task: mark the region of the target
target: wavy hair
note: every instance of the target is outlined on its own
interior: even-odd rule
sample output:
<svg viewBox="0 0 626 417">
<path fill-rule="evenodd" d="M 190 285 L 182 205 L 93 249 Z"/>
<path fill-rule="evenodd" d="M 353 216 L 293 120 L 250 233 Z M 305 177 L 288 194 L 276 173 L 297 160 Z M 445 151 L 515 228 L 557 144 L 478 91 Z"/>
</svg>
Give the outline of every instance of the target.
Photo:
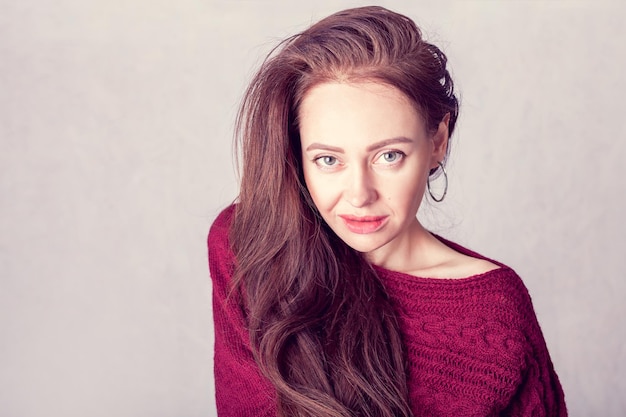
<svg viewBox="0 0 626 417">
<path fill-rule="evenodd" d="M 409 98 L 424 118 L 427 128 L 433 131 L 449 113 L 449 133 L 453 131 L 458 112 L 458 105 L 451 78 L 446 68 L 446 56 L 435 46 L 424 41 L 418 27 L 409 18 L 380 7 L 364 7 L 342 11 L 325 18 L 301 33 L 287 39 L 272 51 L 252 80 L 244 96 L 236 123 L 237 145 L 242 157 L 240 194 L 229 237 L 236 257 L 234 288 L 240 289 L 253 352 L 260 369 L 276 389 L 279 413 L 284 416 L 377 417 L 411 416 L 406 379 L 405 353 L 393 306 L 380 280 L 362 255 L 349 247 L 334 234 L 322 219 L 312 201 L 303 179 L 298 121 L 298 107 L 308 91 L 318 83 L 374 81 L 395 87 Z"/>
</svg>

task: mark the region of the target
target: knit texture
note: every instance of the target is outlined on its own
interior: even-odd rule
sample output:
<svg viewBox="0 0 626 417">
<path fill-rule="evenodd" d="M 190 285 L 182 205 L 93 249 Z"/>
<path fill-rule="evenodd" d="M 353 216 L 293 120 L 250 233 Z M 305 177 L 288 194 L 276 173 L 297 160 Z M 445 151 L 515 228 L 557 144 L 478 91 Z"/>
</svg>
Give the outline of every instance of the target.
<svg viewBox="0 0 626 417">
<path fill-rule="evenodd" d="M 554 369 L 527 290 L 521 280 L 512 269 L 493 261 L 501 267 L 486 273 L 462 279 L 439 279 L 418 277 L 375 267 L 391 299 L 399 321 L 401 334 L 407 350 L 409 401 L 416 417 L 508 416 L 567 416 L 563 393 Z M 276 394 L 270 382 L 262 376 L 254 360 L 245 323 L 245 314 L 235 296 L 228 297 L 234 265 L 234 257 L 228 243 L 228 232 L 234 210 L 232 205 L 220 214 L 211 228 L 208 239 L 210 273 L 213 283 L 213 311 L 215 327 L 215 343 L 214 366 L 217 410 L 220 417 L 276 416 Z M 474 257 L 485 258 L 458 245 L 442 239 L 447 245 L 460 252 Z"/>
</svg>

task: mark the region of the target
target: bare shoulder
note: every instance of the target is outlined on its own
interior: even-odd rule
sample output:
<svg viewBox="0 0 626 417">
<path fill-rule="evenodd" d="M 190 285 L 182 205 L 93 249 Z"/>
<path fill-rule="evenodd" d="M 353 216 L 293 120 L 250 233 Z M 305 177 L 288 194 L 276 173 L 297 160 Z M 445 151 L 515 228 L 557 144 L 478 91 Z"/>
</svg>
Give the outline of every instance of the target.
<svg viewBox="0 0 626 417">
<path fill-rule="evenodd" d="M 491 271 L 501 268 L 501 266 L 492 262 L 477 254 L 459 245 L 439 237 L 435 245 L 438 249 L 439 256 L 439 262 L 436 268 L 438 277 L 452 279 L 462 279 L 484 274 Z"/>
<path fill-rule="evenodd" d="M 450 278 L 463 278 L 483 274 L 496 269 L 500 268 L 500 266 L 485 259 L 477 258 L 456 252 L 455 253 L 448 266 L 450 269 Z"/>
<path fill-rule="evenodd" d="M 460 279 L 467 278 L 483 274 L 500 268 L 500 266 L 485 259 L 468 255 L 460 252 L 448 246 L 438 242 L 436 250 L 432 252 L 432 258 L 433 262 L 428 265 L 428 267 L 412 271 L 413 275 L 431 278 L 450 279 Z"/>
</svg>

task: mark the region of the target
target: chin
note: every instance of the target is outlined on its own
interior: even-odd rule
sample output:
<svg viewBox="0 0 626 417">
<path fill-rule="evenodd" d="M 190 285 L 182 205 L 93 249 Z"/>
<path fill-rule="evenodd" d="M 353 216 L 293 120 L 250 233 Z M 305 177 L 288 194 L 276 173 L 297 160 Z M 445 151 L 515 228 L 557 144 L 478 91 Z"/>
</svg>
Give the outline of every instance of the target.
<svg viewBox="0 0 626 417">
<path fill-rule="evenodd" d="M 337 236 L 347 245 L 356 251 L 362 253 L 366 254 L 370 252 L 374 251 L 385 245 L 386 242 L 381 242 L 371 237 L 363 237 L 359 239 L 349 238 L 345 238 L 340 235 Z"/>
</svg>

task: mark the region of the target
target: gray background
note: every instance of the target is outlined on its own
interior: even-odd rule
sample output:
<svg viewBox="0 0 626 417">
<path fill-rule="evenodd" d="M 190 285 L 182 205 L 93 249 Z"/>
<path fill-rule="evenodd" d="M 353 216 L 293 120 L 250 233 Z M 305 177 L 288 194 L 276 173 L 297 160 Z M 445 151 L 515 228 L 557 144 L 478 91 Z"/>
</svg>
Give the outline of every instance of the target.
<svg viewBox="0 0 626 417">
<path fill-rule="evenodd" d="M 0 0 L 0 415 L 4 417 L 69 416 L 170 417 L 215 415 L 212 376 L 212 325 L 205 239 L 212 218 L 237 195 L 231 148 L 232 123 L 239 98 L 256 65 L 275 42 L 334 11 L 363 3 L 356 1 L 296 1 L 105 0 Z M 404 1 L 377 2 L 415 18 L 429 39 L 446 50 L 463 103 L 449 167 L 451 186 L 446 202 L 426 205 L 421 216 L 434 230 L 514 267 L 530 289 L 572 416 L 624 416 L 626 411 L 625 259 L 625 118 L 624 114 L 626 9 L 620 2 L 564 1 Z"/>
</svg>

